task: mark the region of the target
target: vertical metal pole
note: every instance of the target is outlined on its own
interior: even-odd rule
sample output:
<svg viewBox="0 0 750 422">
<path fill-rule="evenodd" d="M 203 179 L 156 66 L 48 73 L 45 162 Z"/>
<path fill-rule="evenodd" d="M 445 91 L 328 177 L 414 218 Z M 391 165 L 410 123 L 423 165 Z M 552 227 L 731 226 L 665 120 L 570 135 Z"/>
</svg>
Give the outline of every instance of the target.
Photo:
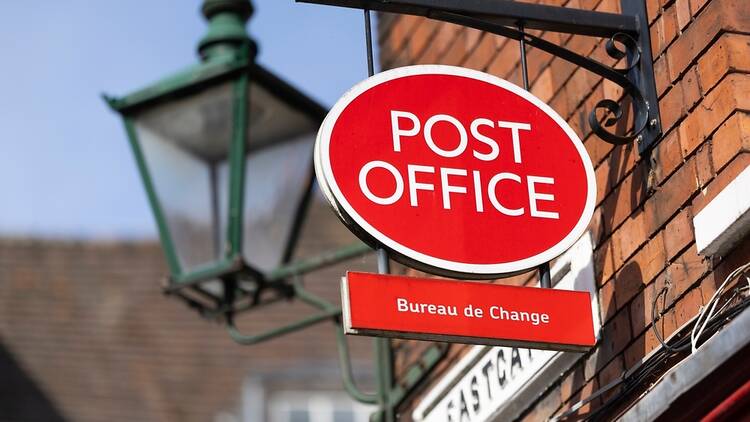
<svg viewBox="0 0 750 422">
<path fill-rule="evenodd" d="M 527 66 L 526 51 L 525 38 L 522 36 L 520 40 L 520 51 L 521 65 L 523 86 L 525 90 L 529 91 L 528 71 Z M 520 32 L 525 35 L 524 28 L 522 22 L 518 26 Z"/>
<path fill-rule="evenodd" d="M 381 414 L 380 420 L 386 422 L 395 422 L 395 416 L 390 399 L 390 394 L 393 384 L 393 358 L 390 338 L 375 338 L 375 350 L 377 370 L 378 403 Z M 390 269 L 388 254 L 384 248 L 377 249 L 378 269 L 378 274 L 390 274 Z"/>
<path fill-rule="evenodd" d="M 529 89 L 528 71 L 527 64 L 526 51 L 525 38 L 521 36 L 520 43 L 520 47 L 521 65 L 523 85 L 524 89 L 528 91 Z M 543 288 L 551 288 L 551 282 L 550 267 L 548 262 L 545 262 L 538 267 L 540 286 Z M 524 35 L 524 28 L 523 23 L 519 23 L 518 27 L 520 32 Z"/>
<path fill-rule="evenodd" d="M 368 71 L 368 76 L 370 77 L 374 75 L 374 71 L 373 48 L 372 43 L 371 22 L 370 13 L 369 9 L 364 8 L 364 13 L 365 31 L 366 43 L 367 59 Z"/>
<path fill-rule="evenodd" d="M 375 338 L 374 343 L 376 363 L 377 391 L 377 402 L 379 409 L 378 420 L 386 422 L 395 422 L 395 416 L 390 399 L 390 394 L 393 384 L 393 359 L 390 339 L 384 338 Z M 364 17 L 368 72 L 369 77 L 374 76 L 374 67 L 371 24 L 370 9 L 364 9 Z M 379 274 L 390 274 L 390 265 L 387 251 L 380 247 L 377 251 L 377 265 Z"/>
</svg>

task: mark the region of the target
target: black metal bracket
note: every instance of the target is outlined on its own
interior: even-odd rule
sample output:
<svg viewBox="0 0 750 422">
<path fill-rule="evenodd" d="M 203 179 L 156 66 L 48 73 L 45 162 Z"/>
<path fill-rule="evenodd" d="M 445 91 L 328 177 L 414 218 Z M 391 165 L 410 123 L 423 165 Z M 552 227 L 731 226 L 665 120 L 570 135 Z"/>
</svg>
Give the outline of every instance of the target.
<svg viewBox="0 0 750 422">
<path fill-rule="evenodd" d="M 503 0 L 295 0 L 301 2 L 355 8 L 384 12 L 416 15 L 473 28 L 520 41 L 581 67 L 618 85 L 623 89 L 623 98 L 600 100 L 589 114 L 589 123 L 594 133 L 606 142 L 619 145 L 637 141 L 640 154 L 645 154 L 658 140 L 661 134 L 661 126 L 653 67 L 648 21 L 645 0 L 621 0 L 621 14 L 600 12 Z M 617 60 L 625 58 L 624 66 L 612 67 L 530 34 L 517 30 L 520 26 L 524 28 L 607 38 L 606 53 Z M 632 119 L 627 114 L 626 100 L 630 102 Z M 624 130 L 621 124 L 632 120 L 632 125 Z"/>
</svg>

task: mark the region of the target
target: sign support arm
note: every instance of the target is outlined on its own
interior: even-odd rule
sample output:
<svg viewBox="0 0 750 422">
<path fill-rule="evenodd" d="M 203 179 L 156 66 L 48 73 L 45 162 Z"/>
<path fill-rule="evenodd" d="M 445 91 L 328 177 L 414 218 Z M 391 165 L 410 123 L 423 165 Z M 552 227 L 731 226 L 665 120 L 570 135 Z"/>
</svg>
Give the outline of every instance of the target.
<svg viewBox="0 0 750 422">
<path fill-rule="evenodd" d="M 661 126 L 653 67 L 645 0 L 621 0 L 622 14 L 598 12 L 562 7 L 532 4 L 503 0 L 488 1 L 471 0 L 296 0 L 302 2 L 414 15 L 470 27 L 520 41 L 522 38 L 529 45 L 561 58 L 615 83 L 624 89 L 623 98 L 602 100 L 596 104 L 589 116 L 589 124 L 596 135 L 605 141 L 617 145 L 627 144 L 637 141 L 640 154 L 647 154 L 661 137 Z M 626 59 L 625 65 L 620 68 L 611 67 L 535 36 L 513 29 L 520 24 L 527 28 L 607 38 L 606 49 L 608 54 L 615 59 Z M 617 129 L 628 119 L 625 110 L 628 98 L 632 101 L 630 107 L 634 115 L 632 126 L 623 132 Z"/>
</svg>

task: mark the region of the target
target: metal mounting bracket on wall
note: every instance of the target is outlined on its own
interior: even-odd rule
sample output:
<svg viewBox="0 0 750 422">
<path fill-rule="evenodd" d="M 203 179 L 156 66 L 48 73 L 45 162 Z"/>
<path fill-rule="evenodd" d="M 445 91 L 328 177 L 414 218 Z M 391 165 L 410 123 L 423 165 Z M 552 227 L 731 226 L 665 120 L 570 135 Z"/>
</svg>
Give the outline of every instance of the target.
<svg viewBox="0 0 750 422">
<path fill-rule="evenodd" d="M 298 0 L 298 2 L 312 3 L 394 13 L 415 15 L 474 28 L 520 41 L 572 63 L 616 84 L 624 90 L 622 98 L 600 100 L 590 113 L 588 120 L 593 132 L 606 142 L 618 145 L 626 144 L 637 141 L 640 154 L 648 152 L 661 136 L 661 128 L 652 59 L 649 28 L 645 0 L 620 0 L 622 13 L 618 14 L 500 0 Z M 618 61 L 625 58 L 625 63 L 619 67 L 607 65 L 530 34 L 518 30 L 519 25 L 531 29 L 607 38 L 606 47 L 607 54 Z M 632 122 L 628 128 L 621 126 L 627 122 Z M 628 112 L 628 101 L 632 117 Z"/>
</svg>

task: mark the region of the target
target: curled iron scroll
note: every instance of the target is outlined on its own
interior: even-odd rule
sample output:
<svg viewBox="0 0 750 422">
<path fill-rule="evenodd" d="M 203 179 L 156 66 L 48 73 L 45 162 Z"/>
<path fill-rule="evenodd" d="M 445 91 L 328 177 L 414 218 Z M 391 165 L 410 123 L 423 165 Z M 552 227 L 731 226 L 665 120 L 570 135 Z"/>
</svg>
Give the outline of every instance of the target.
<svg viewBox="0 0 750 422">
<path fill-rule="evenodd" d="M 638 73 L 636 68 L 641 61 L 641 52 L 637 42 L 630 34 L 619 32 L 612 35 L 605 45 L 608 55 L 616 59 L 628 58 L 624 68 L 614 68 L 550 42 L 544 39 L 503 25 L 488 19 L 463 15 L 458 13 L 434 10 L 426 15 L 430 18 L 470 27 L 519 41 L 523 39 L 527 45 L 544 51 L 576 65 L 613 82 L 623 88 L 625 96 L 631 97 L 634 114 L 633 127 L 624 134 L 618 134 L 607 129 L 619 123 L 625 115 L 621 103 L 609 98 L 599 101 L 589 115 L 588 120 L 593 132 L 604 141 L 618 145 L 627 144 L 637 139 L 646 128 L 649 120 L 649 106 L 637 84 Z M 603 125 L 597 116 L 597 110 L 605 110 Z"/>
<path fill-rule="evenodd" d="M 641 59 L 641 53 L 636 41 L 630 35 L 623 33 L 615 33 L 606 43 L 605 47 L 609 56 L 616 59 L 626 58 L 626 67 L 611 69 L 621 74 L 623 78 L 608 78 L 622 87 L 625 95 L 631 97 L 633 102 L 634 120 L 633 127 L 625 134 L 619 135 L 607 129 L 616 125 L 620 122 L 624 115 L 622 105 L 611 99 L 604 99 L 596 103 L 588 118 L 589 124 L 596 135 L 607 142 L 618 145 L 630 143 L 642 133 L 648 122 L 648 105 L 640 91 L 625 75 L 637 66 Z M 601 123 L 597 113 L 598 110 L 604 110 L 604 124 Z M 618 44 L 622 45 L 623 49 L 618 48 Z"/>
</svg>

